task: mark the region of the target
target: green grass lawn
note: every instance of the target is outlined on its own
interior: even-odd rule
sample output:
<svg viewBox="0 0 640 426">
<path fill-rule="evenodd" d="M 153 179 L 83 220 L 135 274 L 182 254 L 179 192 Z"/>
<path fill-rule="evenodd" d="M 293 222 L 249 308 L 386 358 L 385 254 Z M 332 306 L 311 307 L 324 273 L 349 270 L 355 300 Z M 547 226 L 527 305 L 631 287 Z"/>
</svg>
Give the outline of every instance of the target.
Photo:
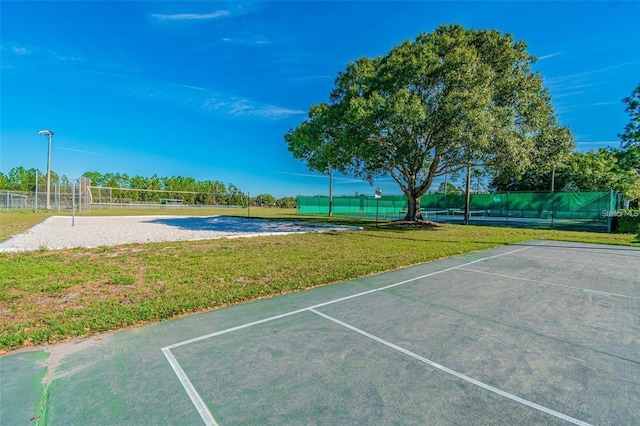
<svg viewBox="0 0 640 426">
<path fill-rule="evenodd" d="M 245 239 L 225 239 L 190 242 L 172 242 L 54 251 L 45 250 L 25 253 L 0 253 L 0 350 L 5 351 L 28 345 L 57 341 L 129 327 L 269 296 L 355 278 L 450 256 L 531 239 L 549 239 L 627 245 L 633 245 L 634 236 L 574 232 L 452 225 L 427 228 L 376 226 L 371 220 L 297 216 L 294 210 L 252 209 L 252 216 L 291 220 L 346 224 L 363 226 L 365 230 L 316 234 L 270 236 Z M 0 239 L 5 239 L 34 225 L 48 216 L 44 213 L 0 213 Z M 247 211 L 178 209 L 169 211 L 162 209 L 160 214 L 223 214 L 246 215 Z M 92 211 L 90 215 L 125 214 L 158 214 L 147 209 L 140 212 L 130 210 Z"/>
</svg>

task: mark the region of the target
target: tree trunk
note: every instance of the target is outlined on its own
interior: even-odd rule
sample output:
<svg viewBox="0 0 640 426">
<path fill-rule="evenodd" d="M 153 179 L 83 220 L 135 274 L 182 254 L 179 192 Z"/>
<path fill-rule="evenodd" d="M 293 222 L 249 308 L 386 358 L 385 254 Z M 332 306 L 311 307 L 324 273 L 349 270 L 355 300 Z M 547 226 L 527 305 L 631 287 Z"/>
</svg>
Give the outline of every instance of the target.
<svg viewBox="0 0 640 426">
<path fill-rule="evenodd" d="M 465 191 L 465 199 L 464 220 L 464 224 L 469 226 L 470 216 L 470 185 L 471 167 L 471 163 L 468 161 L 467 168 L 466 184 Z"/>
<path fill-rule="evenodd" d="M 407 186 L 401 185 L 403 191 L 407 197 L 408 203 L 407 213 L 404 220 L 411 221 L 424 220 L 421 213 L 420 200 L 421 196 L 427 192 L 431 185 L 441 158 L 438 154 L 432 162 L 429 168 L 429 172 L 427 177 L 423 183 L 419 185 L 416 185 L 416 174 L 418 173 L 417 169 L 415 174 L 407 178 Z M 400 181 L 394 177 L 395 180 L 400 183 Z"/>
<path fill-rule="evenodd" d="M 407 213 L 404 219 L 406 221 L 410 221 L 423 220 L 421 213 L 420 206 L 420 196 L 415 194 L 407 194 L 408 206 Z"/>
</svg>

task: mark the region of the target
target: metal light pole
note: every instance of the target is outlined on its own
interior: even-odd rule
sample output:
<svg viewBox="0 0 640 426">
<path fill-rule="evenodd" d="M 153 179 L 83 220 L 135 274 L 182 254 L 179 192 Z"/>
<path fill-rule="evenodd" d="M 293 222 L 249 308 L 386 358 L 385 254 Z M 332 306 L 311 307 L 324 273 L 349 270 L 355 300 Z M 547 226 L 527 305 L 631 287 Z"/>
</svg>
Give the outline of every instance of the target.
<svg viewBox="0 0 640 426">
<path fill-rule="evenodd" d="M 471 162 L 469 158 L 467 165 L 467 172 L 465 190 L 465 199 L 464 222 L 465 225 L 469 225 L 470 217 L 470 184 L 471 176 L 470 178 L 471 170 Z"/>
<path fill-rule="evenodd" d="M 46 135 L 48 138 L 48 150 L 47 173 L 47 178 L 46 201 L 46 209 L 48 210 L 51 208 L 50 203 L 50 174 L 51 152 L 51 145 L 52 137 L 55 133 L 51 130 L 41 130 L 37 133 L 41 135 Z"/>
</svg>

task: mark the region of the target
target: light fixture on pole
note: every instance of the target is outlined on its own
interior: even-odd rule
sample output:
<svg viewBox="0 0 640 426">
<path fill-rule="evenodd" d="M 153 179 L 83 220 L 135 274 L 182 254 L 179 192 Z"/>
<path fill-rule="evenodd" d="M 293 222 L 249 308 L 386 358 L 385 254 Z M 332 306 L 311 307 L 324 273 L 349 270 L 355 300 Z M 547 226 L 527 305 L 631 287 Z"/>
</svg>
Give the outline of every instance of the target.
<svg viewBox="0 0 640 426">
<path fill-rule="evenodd" d="M 52 137 L 55 133 L 51 130 L 39 130 L 38 134 L 48 136 L 48 149 L 47 172 L 47 178 L 46 201 L 46 209 L 48 210 L 51 208 L 50 203 L 50 174 L 51 152 L 51 145 Z"/>
</svg>

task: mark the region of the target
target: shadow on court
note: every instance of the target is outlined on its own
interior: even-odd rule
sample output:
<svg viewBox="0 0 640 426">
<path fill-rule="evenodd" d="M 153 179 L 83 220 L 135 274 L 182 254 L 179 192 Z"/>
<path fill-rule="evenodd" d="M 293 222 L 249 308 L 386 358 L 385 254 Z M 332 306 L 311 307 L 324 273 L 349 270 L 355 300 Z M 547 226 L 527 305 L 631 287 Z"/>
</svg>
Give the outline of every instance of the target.
<svg viewBox="0 0 640 426">
<path fill-rule="evenodd" d="M 444 424 L 640 424 L 640 249 L 558 242 L 533 241 L 439 261 L 356 280 L 231 307 L 122 332 L 7 355 L 0 358 L 0 424 Z"/>
</svg>

